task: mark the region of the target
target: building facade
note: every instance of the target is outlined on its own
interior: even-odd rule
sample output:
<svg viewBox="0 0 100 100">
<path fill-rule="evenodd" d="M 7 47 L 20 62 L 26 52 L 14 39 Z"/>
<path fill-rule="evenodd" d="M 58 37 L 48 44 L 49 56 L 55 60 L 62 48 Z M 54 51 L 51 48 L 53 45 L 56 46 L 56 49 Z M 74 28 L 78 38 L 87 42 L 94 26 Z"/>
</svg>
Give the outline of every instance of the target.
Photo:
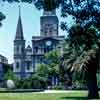
<svg viewBox="0 0 100 100">
<path fill-rule="evenodd" d="M 21 78 L 28 77 L 34 72 L 36 72 L 37 65 L 43 63 L 45 63 L 43 58 L 44 54 L 45 54 L 54 49 L 61 43 L 64 38 L 64 36 L 59 36 L 58 28 L 59 22 L 58 17 L 56 15 L 56 10 L 52 10 L 54 11 L 44 11 L 42 16 L 40 18 L 40 27 L 41 25 L 40 32 L 40 36 L 33 36 L 32 39 L 32 48 L 29 44 L 26 48 L 25 45 L 25 43 L 22 24 L 21 17 L 20 13 L 19 16 L 16 32 L 16 33 L 14 41 L 14 61 L 13 70 L 17 76 Z"/>
<path fill-rule="evenodd" d="M 3 86 L 4 76 L 5 73 L 4 72 L 6 65 L 8 65 L 8 59 L 5 57 L 1 55 L 0 56 L 0 87 L 2 87 Z"/>
<path fill-rule="evenodd" d="M 0 56 L 0 63 L 8 64 L 8 59 L 5 57 L 1 55 Z"/>
</svg>

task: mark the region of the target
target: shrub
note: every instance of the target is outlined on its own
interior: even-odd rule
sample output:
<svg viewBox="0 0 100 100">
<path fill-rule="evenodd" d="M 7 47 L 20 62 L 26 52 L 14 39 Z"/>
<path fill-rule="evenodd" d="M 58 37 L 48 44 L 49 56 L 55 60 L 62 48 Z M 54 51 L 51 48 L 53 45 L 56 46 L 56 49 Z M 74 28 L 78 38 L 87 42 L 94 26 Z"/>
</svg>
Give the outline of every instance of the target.
<svg viewBox="0 0 100 100">
<path fill-rule="evenodd" d="M 43 89 L 47 87 L 47 80 L 43 77 L 40 76 L 36 74 L 32 75 L 32 77 L 24 79 L 16 80 L 15 84 L 16 88 L 27 89 Z"/>
<path fill-rule="evenodd" d="M 63 85 L 59 85 L 57 86 L 53 86 L 52 89 L 57 90 L 64 90 L 64 86 Z"/>
</svg>

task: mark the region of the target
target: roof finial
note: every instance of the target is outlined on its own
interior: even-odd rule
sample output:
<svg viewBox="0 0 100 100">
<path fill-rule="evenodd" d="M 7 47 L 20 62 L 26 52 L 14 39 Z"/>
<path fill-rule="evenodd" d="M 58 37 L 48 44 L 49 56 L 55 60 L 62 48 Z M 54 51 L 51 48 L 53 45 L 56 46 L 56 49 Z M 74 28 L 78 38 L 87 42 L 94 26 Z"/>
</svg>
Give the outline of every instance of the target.
<svg viewBox="0 0 100 100">
<path fill-rule="evenodd" d="M 19 16 L 21 16 L 21 8 L 19 4 Z"/>
</svg>

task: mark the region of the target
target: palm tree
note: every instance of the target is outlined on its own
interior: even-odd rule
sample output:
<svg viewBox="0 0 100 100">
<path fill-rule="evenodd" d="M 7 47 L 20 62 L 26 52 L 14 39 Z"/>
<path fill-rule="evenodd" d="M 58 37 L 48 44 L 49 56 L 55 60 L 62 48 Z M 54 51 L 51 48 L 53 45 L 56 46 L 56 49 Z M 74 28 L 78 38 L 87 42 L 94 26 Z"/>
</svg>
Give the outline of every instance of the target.
<svg viewBox="0 0 100 100">
<path fill-rule="evenodd" d="M 96 34 L 96 29 L 92 27 L 88 29 L 81 28 L 83 27 L 81 26 L 77 24 L 77 25 L 72 26 L 70 30 L 69 29 L 69 34 L 66 40 L 66 46 L 64 46 L 63 60 L 64 58 L 62 65 L 66 68 L 71 70 L 72 71 L 77 71 L 83 73 L 84 76 L 86 72 L 87 73 L 88 93 L 88 97 L 91 98 L 97 98 L 99 97 L 97 84 L 97 80 L 96 76 L 97 70 L 99 66 L 98 61 L 99 61 L 100 43 L 99 41 L 100 37 Z"/>
<path fill-rule="evenodd" d="M 34 3 L 37 9 L 40 9 L 38 10 L 42 9 L 46 11 L 51 11 L 59 7 L 59 6 L 62 1 L 63 0 L 34 0 Z"/>
</svg>

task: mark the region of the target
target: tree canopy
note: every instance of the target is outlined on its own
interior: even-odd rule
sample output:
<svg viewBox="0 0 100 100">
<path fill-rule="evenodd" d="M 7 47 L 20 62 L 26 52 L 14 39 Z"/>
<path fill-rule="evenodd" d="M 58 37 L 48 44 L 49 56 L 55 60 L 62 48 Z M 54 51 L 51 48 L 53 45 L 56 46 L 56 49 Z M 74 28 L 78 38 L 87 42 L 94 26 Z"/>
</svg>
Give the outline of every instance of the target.
<svg viewBox="0 0 100 100">
<path fill-rule="evenodd" d="M 4 20 L 6 18 L 4 14 L 1 12 L 0 13 L 0 26 L 2 26 L 2 20 Z"/>
<path fill-rule="evenodd" d="M 58 8 L 62 0 L 3 0 L 1 0 L 5 2 L 6 1 L 9 3 L 17 2 L 20 3 L 18 2 L 23 2 L 31 4 L 33 3 L 36 7 L 36 8 L 41 9 L 48 10 L 46 11 L 55 10 L 53 9 Z"/>
<path fill-rule="evenodd" d="M 68 17 L 66 16 L 71 15 L 75 21 L 75 22 L 80 24 L 80 25 L 86 29 L 92 26 L 95 26 L 96 28 L 100 28 L 100 0 L 63 0 L 61 12 L 62 12 L 62 17 Z M 65 27 L 67 27 L 66 24 Z M 68 28 L 63 28 L 66 29 Z"/>
<path fill-rule="evenodd" d="M 71 15 L 76 22 L 77 23 L 79 23 L 86 28 L 91 27 L 89 26 L 93 25 L 98 28 L 100 28 L 100 0 L 2 0 L 3 2 L 7 2 L 11 3 L 16 2 L 23 2 L 35 5 L 37 7 L 35 8 L 42 9 L 49 11 L 59 7 L 61 7 L 62 16 L 64 17 L 68 17 L 66 16 Z M 64 28 L 62 29 L 68 29 L 66 28 L 62 27 Z M 1 16 L 0 14 L 1 18 L 4 18 Z M 64 25 L 65 27 L 67 26 L 65 25 Z"/>
<path fill-rule="evenodd" d="M 65 18 L 65 22 L 62 23 L 61 27 L 62 29 L 67 31 L 68 32 L 68 36 L 66 40 L 66 45 L 67 45 L 64 52 L 64 58 L 63 63 L 65 68 L 71 69 L 73 71 L 81 71 L 83 74 L 85 70 L 87 73 L 88 89 L 88 97 L 91 98 L 97 98 L 99 97 L 97 84 L 97 80 L 96 76 L 97 70 L 99 64 L 98 60 L 99 62 L 100 53 L 99 55 L 100 49 L 100 0 L 63 0 L 63 3 L 61 7 L 62 17 L 66 18 L 66 17 L 70 15 L 74 19 L 75 23 L 75 25 L 72 25 L 69 29 L 67 25 L 67 21 Z"/>
</svg>

